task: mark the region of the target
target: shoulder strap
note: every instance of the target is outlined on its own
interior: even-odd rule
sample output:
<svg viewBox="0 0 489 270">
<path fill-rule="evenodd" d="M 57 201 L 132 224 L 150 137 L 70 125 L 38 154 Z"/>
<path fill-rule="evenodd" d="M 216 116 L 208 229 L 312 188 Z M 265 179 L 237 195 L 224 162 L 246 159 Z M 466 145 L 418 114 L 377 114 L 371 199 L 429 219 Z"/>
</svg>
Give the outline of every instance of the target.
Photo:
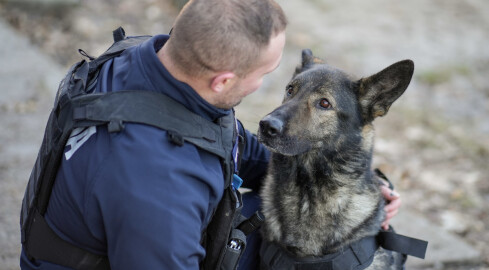
<svg viewBox="0 0 489 270">
<path fill-rule="evenodd" d="M 116 29 L 113 32 L 113 36 L 114 42 L 118 42 L 126 38 L 125 31 L 122 27 L 120 27 Z"/>
<path fill-rule="evenodd" d="M 233 128 L 232 116 L 223 118 L 220 124 L 213 123 L 191 112 L 182 105 L 165 95 L 159 93 L 147 91 L 134 91 L 128 90 L 114 92 L 103 94 L 95 94 L 77 97 L 73 101 L 73 118 L 75 127 L 108 124 L 109 131 L 116 132 L 122 130 L 125 123 L 137 123 L 149 125 L 169 131 L 175 136 L 180 136 L 185 140 L 207 151 L 217 155 L 222 158 L 229 158 L 229 154 L 233 146 L 223 141 L 223 135 L 228 134 L 231 136 L 234 133 L 221 130 L 226 129 Z"/>
<path fill-rule="evenodd" d="M 110 269 L 109 261 L 107 256 L 100 255 L 89 252 L 74 245 L 62 239 L 50 228 L 45 219 L 35 208 L 33 211 L 33 218 L 29 241 L 26 242 L 25 250 L 29 251 L 28 255 L 34 258 L 43 260 L 72 268 L 78 270 L 106 270 Z"/>
<path fill-rule="evenodd" d="M 96 70 L 100 65 L 104 63 L 108 60 L 120 54 L 126 49 L 133 46 L 137 45 L 151 38 L 151 36 L 134 36 L 136 37 L 132 37 L 124 39 L 114 43 L 105 53 L 98 57 L 94 60 L 90 62 L 90 72 L 92 72 Z"/>
</svg>

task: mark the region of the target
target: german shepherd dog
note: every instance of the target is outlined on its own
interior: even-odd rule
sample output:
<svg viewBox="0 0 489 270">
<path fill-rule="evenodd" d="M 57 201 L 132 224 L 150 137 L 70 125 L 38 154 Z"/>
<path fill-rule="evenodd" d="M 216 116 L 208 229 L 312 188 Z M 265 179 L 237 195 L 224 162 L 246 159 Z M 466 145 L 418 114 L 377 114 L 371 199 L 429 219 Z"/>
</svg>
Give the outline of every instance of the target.
<svg viewBox="0 0 489 270">
<path fill-rule="evenodd" d="M 262 231 L 264 240 L 277 245 L 282 249 L 297 258 L 316 257 L 340 251 L 355 241 L 378 233 L 385 216 L 384 207 L 385 203 L 381 195 L 379 181 L 371 169 L 374 136 L 373 121 L 376 117 L 385 115 L 393 102 L 402 95 L 408 86 L 413 75 L 414 65 L 411 60 L 400 61 L 367 78 L 357 79 L 338 69 L 326 64 L 309 50 L 302 50 L 302 62 L 296 69 L 292 79 L 286 87 L 283 103 L 260 121 L 258 139 L 272 152 L 267 177 L 261 193 L 265 222 Z M 373 261 L 367 269 L 402 269 L 401 254 L 389 251 L 379 247 L 375 253 Z"/>
</svg>

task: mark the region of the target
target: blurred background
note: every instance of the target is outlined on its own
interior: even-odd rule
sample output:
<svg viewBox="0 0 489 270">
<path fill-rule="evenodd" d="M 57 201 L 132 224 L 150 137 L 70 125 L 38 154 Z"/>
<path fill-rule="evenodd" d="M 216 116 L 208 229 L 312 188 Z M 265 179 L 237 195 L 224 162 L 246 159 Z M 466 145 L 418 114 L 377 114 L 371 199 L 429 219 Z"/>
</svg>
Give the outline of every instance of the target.
<svg viewBox="0 0 489 270">
<path fill-rule="evenodd" d="M 239 117 L 248 129 L 256 131 L 258 121 L 281 102 L 285 86 L 299 61 L 302 48 L 311 48 L 314 54 L 331 64 L 359 77 L 371 75 L 400 60 L 412 59 L 417 67 L 409 89 L 392 107 L 386 116 L 375 121 L 377 133 L 374 163 L 393 181 L 403 200 L 401 212 L 393 222 L 399 233 L 430 241 L 426 260 L 409 259 L 408 269 L 489 269 L 489 83 L 489 0 L 374 0 L 364 1 L 342 0 L 278 0 L 288 17 L 287 43 L 280 68 L 267 77 L 262 89 L 247 98 L 237 109 Z M 83 58 L 76 52 L 80 48 L 95 56 L 102 53 L 112 44 L 112 30 L 122 25 L 128 35 L 168 33 L 175 17 L 185 1 L 173 0 L 83 0 L 0 0 L 0 270 L 18 269 L 18 257 L 20 252 L 19 213 L 24 190 L 42 138 L 44 127 L 57 85 L 70 65 Z"/>
</svg>

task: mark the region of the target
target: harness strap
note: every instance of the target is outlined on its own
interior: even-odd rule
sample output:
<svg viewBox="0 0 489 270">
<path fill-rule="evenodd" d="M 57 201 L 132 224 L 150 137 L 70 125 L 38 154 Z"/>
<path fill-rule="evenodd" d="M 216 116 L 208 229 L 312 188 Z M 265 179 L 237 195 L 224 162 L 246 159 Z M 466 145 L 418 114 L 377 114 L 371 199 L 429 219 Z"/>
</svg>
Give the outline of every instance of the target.
<svg viewBox="0 0 489 270">
<path fill-rule="evenodd" d="M 124 29 L 121 27 L 117 28 L 117 29 L 113 31 L 113 36 L 114 42 L 118 42 L 125 39 L 126 37 Z"/>
<path fill-rule="evenodd" d="M 393 190 L 394 190 L 394 186 L 393 184 L 387 177 L 380 169 L 376 168 L 375 170 L 374 168 L 374 172 L 376 175 L 377 176 L 384 180 L 388 183 L 390 189 Z"/>
<path fill-rule="evenodd" d="M 286 250 L 274 243 L 264 242 L 262 244 L 260 252 L 264 269 L 277 270 L 317 270 L 321 269 L 330 270 L 341 270 L 345 269 L 358 270 L 367 268 L 373 261 L 375 252 L 380 246 L 387 250 L 398 252 L 402 254 L 414 256 L 424 259 L 428 242 L 421 240 L 397 234 L 392 231 L 382 231 L 375 236 L 370 236 L 353 243 L 348 247 L 341 251 L 320 257 L 310 257 L 298 258 Z"/>
<path fill-rule="evenodd" d="M 248 235 L 258 229 L 263 224 L 264 220 L 265 219 L 263 215 L 260 211 L 256 211 L 250 218 L 246 219 L 240 223 L 237 227 L 237 229 L 241 230 L 245 235 Z"/>
<path fill-rule="evenodd" d="M 117 132 L 121 130 L 125 122 L 130 123 L 139 123 L 149 125 L 169 131 L 171 135 L 177 134 L 182 137 L 186 141 L 190 142 L 202 149 L 215 154 L 225 159 L 230 151 L 221 140 L 222 125 L 212 123 L 198 115 L 190 112 L 182 105 L 165 95 L 157 92 L 130 90 L 119 91 L 101 94 L 94 94 L 78 97 L 74 99 L 73 118 L 75 122 L 75 126 L 89 126 L 105 124 L 109 124 L 110 131 Z"/>
<path fill-rule="evenodd" d="M 395 251 L 404 254 L 417 257 L 423 259 L 425 258 L 428 242 L 418 239 L 413 238 L 398 234 L 394 232 L 390 231 L 382 231 L 378 233 L 377 239 L 382 247 L 388 250 Z"/>
<path fill-rule="evenodd" d="M 244 151 L 244 149 L 247 143 L 246 140 L 246 136 L 242 136 L 240 132 L 239 131 L 237 135 L 238 143 L 238 149 L 239 153 L 243 153 Z M 242 155 L 238 155 L 237 168 L 238 172 L 240 170 L 241 164 Z M 239 122 L 241 126 L 242 132 L 242 134 L 245 134 L 245 132 L 243 124 L 236 118 L 237 122 Z M 237 126 L 238 128 L 238 125 Z"/>
<path fill-rule="evenodd" d="M 59 237 L 49 226 L 42 215 L 35 209 L 30 237 L 26 244 L 25 248 L 28 254 L 32 257 L 52 262 L 78 270 L 103 270 L 110 269 L 109 261 L 106 256 L 95 254 L 87 251 L 69 243 Z M 46 246 L 47 242 L 50 245 Z"/>
<path fill-rule="evenodd" d="M 120 54 L 126 49 L 130 47 L 138 45 L 152 37 L 150 36 L 134 36 L 136 37 L 124 38 L 117 42 L 113 43 L 111 47 L 105 52 L 94 60 L 90 62 L 90 73 L 95 71 L 104 63 L 108 60 L 114 58 Z M 115 40 L 121 37 L 117 34 L 114 37 Z"/>
<path fill-rule="evenodd" d="M 262 244 L 260 252 L 262 255 L 262 262 L 271 270 L 339 270 L 350 269 L 359 270 L 364 269 L 372 263 L 375 251 L 379 246 L 375 236 L 367 237 L 351 245 L 346 249 L 336 253 L 330 254 L 320 257 L 310 257 L 298 258 L 274 243 Z"/>
</svg>

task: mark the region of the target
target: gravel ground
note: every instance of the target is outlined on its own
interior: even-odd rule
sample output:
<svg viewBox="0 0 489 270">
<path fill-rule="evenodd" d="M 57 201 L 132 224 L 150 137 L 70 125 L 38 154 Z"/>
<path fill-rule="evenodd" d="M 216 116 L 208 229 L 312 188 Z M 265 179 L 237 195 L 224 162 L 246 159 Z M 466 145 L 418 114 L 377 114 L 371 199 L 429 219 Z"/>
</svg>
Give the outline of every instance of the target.
<svg viewBox="0 0 489 270">
<path fill-rule="evenodd" d="M 377 121 L 376 165 L 392 178 L 403 196 L 404 207 L 412 209 L 442 228 L 463 238 L 483 254 L 479 261 L 432 267 L 427 269 L 489 269 L 489 170 L 487 166 L 489 159 L 489 87 L 486 80 L 489 69 L 489 3 L 485 0 L 425 0 L 399 1 L 382 0 L 360 1 L 346 0 L 342 1 L 322 0 L 284 1 L 279 1 L 289 17 L 288 41 L 281 67 L 268 78 L 259 92 L 249 97 L 238 108 L 238 113 L 248 128 L 255 129 L 259 119 L 280 102 L 282 90 L 299 60 L 301 48 L 311 48 L 314 53 L 334 65 L 362 76 L 368 76 L 399 60 L 410 58 L 416 63 L 415 77 L 406 94 L 397 101 L 385 118 Z M 111 31 L 122 24 L 130 35 L 167 33 L 177 12 L 169 0 L 115 1 L 85 0 L 76 5 L 44 6 L 19 5 L 0 1 L 0 15 L 65 68 L 82 57 L 75 52 L 80 48 L 93 55 L 101 54 L 111 43 Z"/>
</svg>

